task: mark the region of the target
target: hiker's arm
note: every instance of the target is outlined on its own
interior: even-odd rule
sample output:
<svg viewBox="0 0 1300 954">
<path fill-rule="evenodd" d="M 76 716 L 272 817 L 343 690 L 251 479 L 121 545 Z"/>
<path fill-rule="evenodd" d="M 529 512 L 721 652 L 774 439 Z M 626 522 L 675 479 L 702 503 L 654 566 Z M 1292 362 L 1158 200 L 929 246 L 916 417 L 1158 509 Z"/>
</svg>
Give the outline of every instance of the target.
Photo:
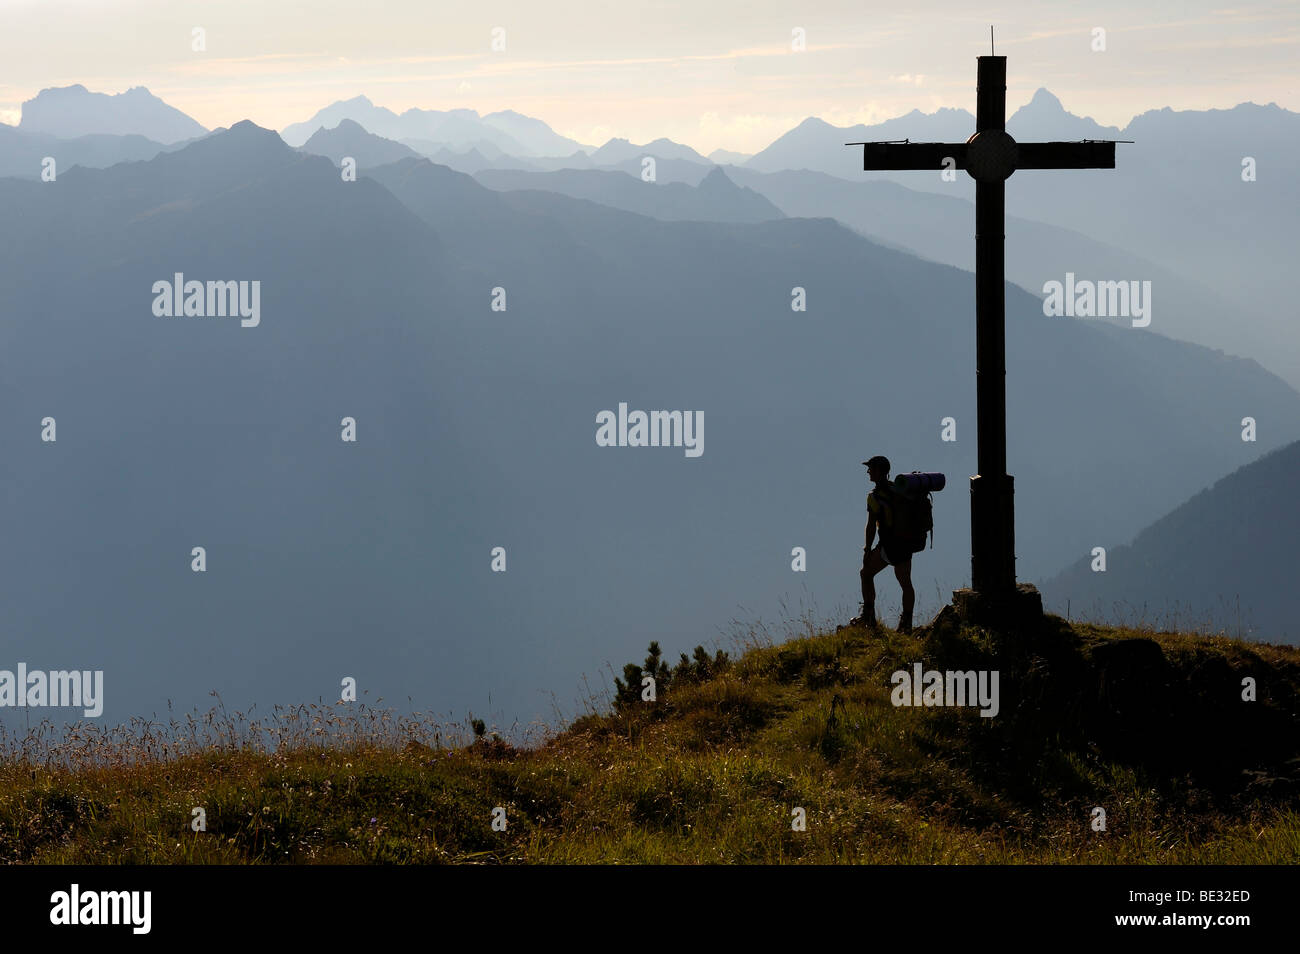
<svg viewBox="0 0 1300 954">
<path fill-rule="evenodd" d="M 864 550 L 868 551 L 871 549 L 876 529 L 875 515 L 870 512 L 865 530 L 865 537 Z"/>
</svg>

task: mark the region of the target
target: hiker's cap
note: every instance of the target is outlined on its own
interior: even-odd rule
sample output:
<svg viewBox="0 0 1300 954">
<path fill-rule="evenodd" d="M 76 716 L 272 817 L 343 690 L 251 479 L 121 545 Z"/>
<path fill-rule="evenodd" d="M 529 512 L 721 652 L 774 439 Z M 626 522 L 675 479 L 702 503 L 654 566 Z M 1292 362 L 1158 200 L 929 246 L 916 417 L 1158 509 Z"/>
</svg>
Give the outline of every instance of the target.
<svg viewBox="0 0 1300 954">
<path fill-rule="evenodd" d="M 890 469 L 890 463 L 888 459 L 881 455 L 877 455 L 862 463 L 869 468 L 878 467 L 883 468 L 887 474 Z"/>
</svg>

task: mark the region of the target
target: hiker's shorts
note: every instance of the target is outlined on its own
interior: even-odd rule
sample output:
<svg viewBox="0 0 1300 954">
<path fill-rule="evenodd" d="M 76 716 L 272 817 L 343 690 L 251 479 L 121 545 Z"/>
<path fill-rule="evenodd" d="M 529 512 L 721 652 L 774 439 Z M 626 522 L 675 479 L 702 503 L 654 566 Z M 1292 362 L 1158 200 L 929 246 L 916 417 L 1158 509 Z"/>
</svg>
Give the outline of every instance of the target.
<svg viewBox="0 0 1300 954">
<path fill-rule="evenodd" d="M 883 543 L 879 543 L 870 553 L 878 553 L 886 565 L 895 566 L 905 562 L 909 562 L 910 558 L 902 558 L 891 555 L 890 551 L 886 549 Z"/>
</svg>

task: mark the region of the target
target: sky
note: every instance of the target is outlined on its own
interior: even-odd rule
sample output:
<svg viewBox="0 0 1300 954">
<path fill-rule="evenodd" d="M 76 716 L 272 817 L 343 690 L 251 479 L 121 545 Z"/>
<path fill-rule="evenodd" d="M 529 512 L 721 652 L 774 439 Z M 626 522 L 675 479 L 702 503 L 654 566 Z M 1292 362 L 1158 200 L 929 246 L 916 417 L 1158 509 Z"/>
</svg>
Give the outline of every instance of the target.
<svg viewBox="0 0 1300 954">
<path fill-rule="evenodd" d="M 864 0 L 619 0 L 560 0 L 441 2 L 417 0 L 0 0 L 0 122 L 18 123 L 22 103 L 44 88 L 78 83 L 107 94 L 142 85 L 211 129 L 247 119 L 274 130 L 307 119 L 329 103 L 361 94 L 392 110 L 470 108 L 483 114 L 507 108 L 542 119 L 562 134 L 594 146 L 618 136 L 640 144 L 664 136 L 707 153 L 717 148 L 754 153 L 811 115 L 841 126 L 948 106 L 974 110 L 975 57 L 989 51 L 989 25 L 994 27 L 996 52 L 1008 56 L 1008 111 L 1013 111 L 1042 86 L 1053 91 L 1069 111 L 1118 127 L 1146 110 L 1228 108 L 1246 100 L 1300 111 L 1300 3 L 1163 0 L 1144 2 L 1008 2 L 982 5 L 964 0 L 886 4 Z M 202 29 L 204 50 L 194 50 L 194 29 Z"/>
</svg>

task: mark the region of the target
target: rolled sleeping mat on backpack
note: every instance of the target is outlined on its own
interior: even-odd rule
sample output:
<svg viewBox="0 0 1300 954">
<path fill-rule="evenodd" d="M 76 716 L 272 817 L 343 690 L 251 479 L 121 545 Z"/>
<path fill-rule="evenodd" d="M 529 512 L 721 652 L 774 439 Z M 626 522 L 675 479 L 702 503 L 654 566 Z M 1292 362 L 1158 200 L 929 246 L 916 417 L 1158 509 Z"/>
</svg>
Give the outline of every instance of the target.
<svg viewBox="0 0 1300 954">
<path fill-rule="evenodd" d="M 900 489 L 915 492 L 937 492 L 943 490 L 946 485 L 945 475 L 941 473 L 923 472 L 914 472 L 898 475 L 893 483 Z"/>
</svg>

